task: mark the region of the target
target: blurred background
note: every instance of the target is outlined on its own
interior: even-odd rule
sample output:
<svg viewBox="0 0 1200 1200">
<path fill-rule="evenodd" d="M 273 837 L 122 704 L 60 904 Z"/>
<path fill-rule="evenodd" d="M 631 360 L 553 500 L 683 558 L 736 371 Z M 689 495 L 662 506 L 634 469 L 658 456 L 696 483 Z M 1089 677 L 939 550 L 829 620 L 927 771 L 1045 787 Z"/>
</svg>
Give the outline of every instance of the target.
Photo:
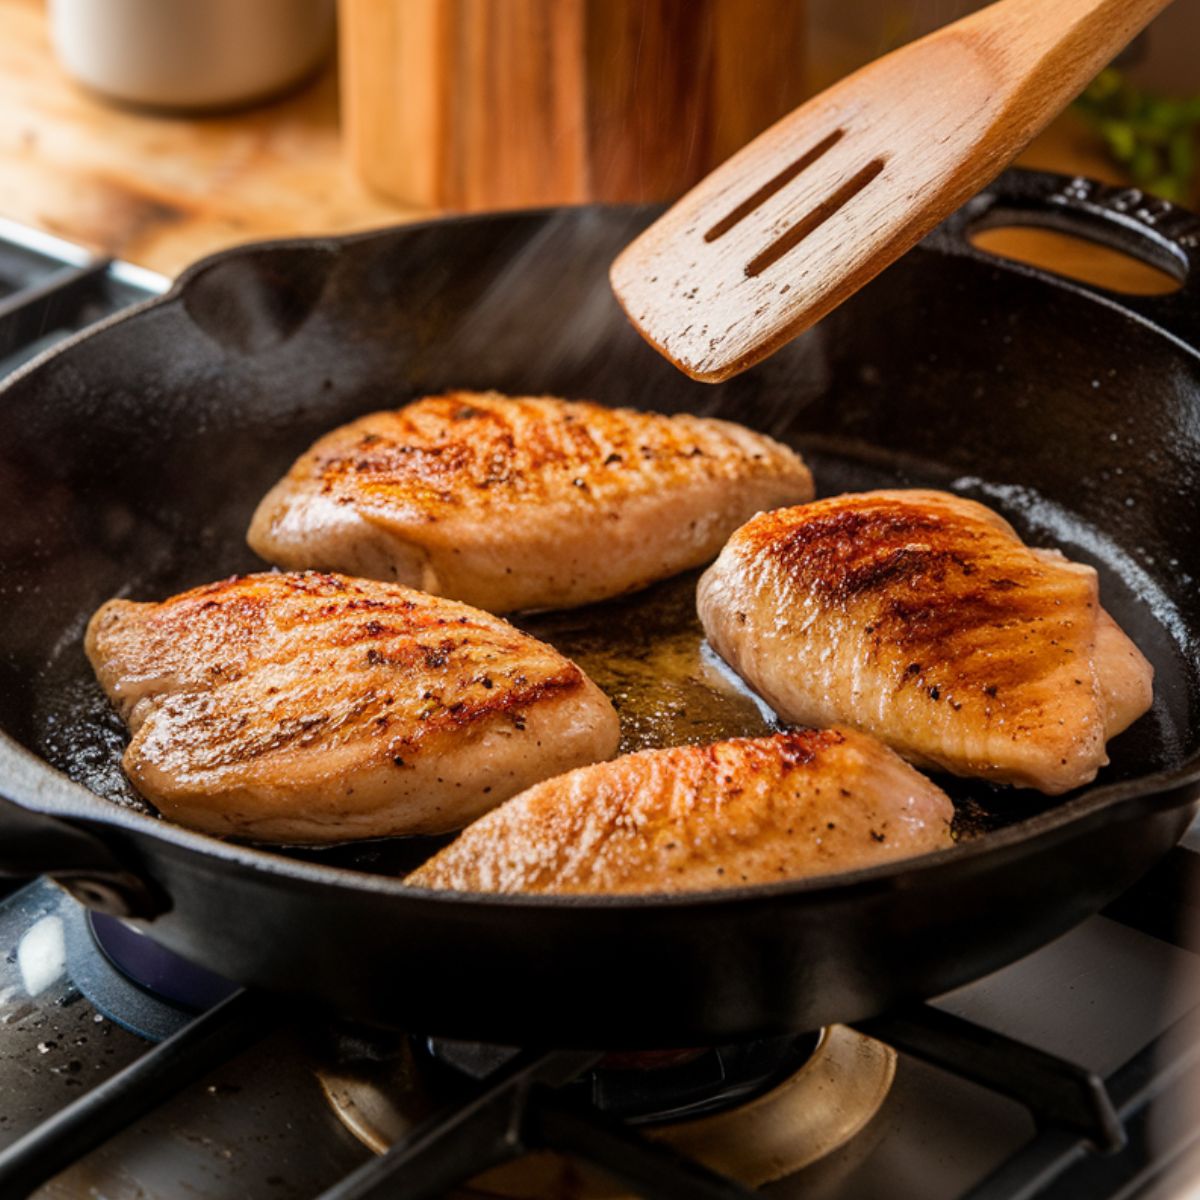
<svg viewBox="0 0 1200 1200">
<path fill-rule="evenodd" d="M 854 63 L 883 52 L 886 48 L 927 32 L 985 5 L 971 0 L 808 0 L 811 22 L 829 38 L 827 52 L 844 55 L 847 63 Z M 1180 95 L 1200 95 L 1200 5 L 1193 0 L 1178 0 L 1155 22 L 1153 33 L 1148 33 L 1130 56 L 1129 75 L 1140 84 Z"/>
<path fill-rule="evenodd" d="M 781 113 L 860 64 L 978 6 L 965 0 L 340 0 L 0 0 L 0 215 L 172 275 L 201 254 L 249 239 L 361 229 L 446 211 L 590 200 L 670 199 Z M 1025 164 L 1137 185 L 1175 200 L 1200 206 L 1200 0 L 1176 0 L 1117 65 L 1024 153 Z"/>
</svg>

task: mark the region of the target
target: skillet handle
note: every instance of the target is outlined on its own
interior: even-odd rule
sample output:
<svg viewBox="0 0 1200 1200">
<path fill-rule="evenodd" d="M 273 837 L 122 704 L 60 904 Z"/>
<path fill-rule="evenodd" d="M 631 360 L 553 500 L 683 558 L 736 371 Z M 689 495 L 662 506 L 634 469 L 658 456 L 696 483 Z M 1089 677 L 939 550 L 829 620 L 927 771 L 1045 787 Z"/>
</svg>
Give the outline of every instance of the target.
<svg viewBox="0 0 1200 1200">
<path fill-rule="evenodd" d="M 0 875 L 28 876 L 46 873 L 85 906 L 116 916 L 150 918 L 168 910 L 170 901 L 158 886 L 124 864 L 106 842 L 78 824 L 32 811 L 0 795 Z"/>
<path fill-rule="evenodd" d="M 1187 350 L 1200 355 L 1200 216 L 1136 188 L 1108 185 L 1083 177 L 1019 169 L 1007 171 L 939 226 L 929 237 L 943 249 L 995 263 L 996 257 L 974 246 L 968 238 L 972 232 L 995 227 L 1024 225 L 1055 230 L 1101 244 L 1152 265 L 1181 281 L 1179 290 L 1165 295 L 1131 295 L 1006 260 L 1008 267 L 1049 278 L 1090 295 L 1166 332 Z"/>
</svg>

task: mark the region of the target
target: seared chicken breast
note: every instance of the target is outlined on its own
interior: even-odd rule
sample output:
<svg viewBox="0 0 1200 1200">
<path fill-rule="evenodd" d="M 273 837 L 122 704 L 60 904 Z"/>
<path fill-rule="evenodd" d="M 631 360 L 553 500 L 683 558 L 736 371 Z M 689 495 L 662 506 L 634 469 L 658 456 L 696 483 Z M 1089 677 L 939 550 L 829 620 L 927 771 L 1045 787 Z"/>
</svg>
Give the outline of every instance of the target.
<svg viewBox="0 0 1200 1200">
<path fill-rule="evenodd" d="M 110 600 L 90 620 L 85 647 L 100 682 L 133 733 L 122 764 L 137 789 L 171 819 L 203 831 L 277 842 L 321 843 L 455 829 L 538 780 L 616 753 L 619 720 L 609 701 L 578 667 L 549 647 L 489 614 L 396 585 L 323 574 L 271 574 L 238 577 L 202 586 L 157 604 Z"/>
<path fill-rule="evenodd" d="M 949 846 L 953 804 L 943 792 L 874 739 L 850 730 L 794 731 L 769 737 L 638 752 L 541 782 L 473 823 L 452 843 L 410 875 L 406 882 L 422 887 L 479 892 L 586 893 L 655 893 L 692 891 L 780 881 L 868 866 Z"/>
<path fill-rule="evenodd" d="M 785 446 L 733 423 L 687 415 L 667 416 L 548 398 L 512 398 L 493 393 L 456 392 L 413 402 L 398 411 L 373 413 L 325 435 L 262 500 L 249 529 L 248 542 L 263 558 L 288 569 L 315 567 L 399 582 L 499 612 L 576 606 L 628 592 L 712 559 L 732 531 L 757 511 L 811 499 L 812 478 L 800 458 Z"/>
<path fill-rule="evenodd" d="M 1152 668 L 1100 605 L 1096 572 L 1053 551 L 1027 548 L 1003 519 L 981 504 L 942 492 L 913 490 L 845 495 L 756 517 L 736 532 L 699 585 L 697 607 L 712 647 L 787 721 L 814 724 L 844 723 L 874 734 L 916 764 L 1058 794 L 1089 782 L 1107 761 L 1105 742 L 1145 712 L 1151 705 Z"/>
</svg>

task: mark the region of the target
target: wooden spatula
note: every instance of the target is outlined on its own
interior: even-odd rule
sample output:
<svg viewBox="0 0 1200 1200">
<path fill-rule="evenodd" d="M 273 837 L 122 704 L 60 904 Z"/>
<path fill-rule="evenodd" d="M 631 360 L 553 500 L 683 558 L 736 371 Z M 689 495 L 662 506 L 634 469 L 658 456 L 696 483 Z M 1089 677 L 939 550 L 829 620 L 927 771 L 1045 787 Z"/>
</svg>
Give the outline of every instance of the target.
<svg viewBox="0 0 1200 1200">
<path fill-rule="evenodd" d="M 692 377 L 716 383 L 756 363 L 824 316 L 898 257 L 997 174 L 1170 0 L 1002 0 L 859 70 L 788 115 L 706 177 L 621 254 L 611 270 L 612 287 L 633 323 L 652 345 Z"/>
</svg>

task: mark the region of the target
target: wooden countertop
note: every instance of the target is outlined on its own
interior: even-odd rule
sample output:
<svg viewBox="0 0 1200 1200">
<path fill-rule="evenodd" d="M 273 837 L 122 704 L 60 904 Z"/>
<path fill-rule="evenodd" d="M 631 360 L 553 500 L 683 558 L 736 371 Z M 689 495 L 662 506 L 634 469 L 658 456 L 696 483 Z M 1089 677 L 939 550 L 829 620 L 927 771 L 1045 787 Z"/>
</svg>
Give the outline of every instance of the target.
<svg viewBox="0 0 1200 1200">
<path fill-rule="evenodd" d="M 118 109 L 86 92 L 62 72 L 52 54 L 42 0 L 0 0 L 0 215 L 173 276 L 196 257 L 236 243 L 268 237 L 338 232 L 387 224 L 418 215 L 370 194 L 341 161 L 336 72 L 331 64 L 319 78 L 287 98 L 242 114 L 194 119 L 157 116 Z"/>
<path fill-rule="evenodd" d="M 43 0 L 0 0 L 0 198 L 0 215 L 170 275 L 202 255 L 241 242 L 271 237 L 340 232 L 383 225 L 427 215 L 376 196 L 354 177 L 342 157 L 339 135 L 336 69 L 332 64 L 316 79 L 287 98 L 242 114 L 194 119 L 157 116 L 114 108 L 72 82 L 59 68 L 51 52 Z M 1067 114 L 1038 139 L 1019 160 L 1027 165 L 1120 180 L 1075 118 Z M 1081 258 L 1081 251 L 1060 247 L 1049 251 L 1051 264 Z"/>
</svg>

